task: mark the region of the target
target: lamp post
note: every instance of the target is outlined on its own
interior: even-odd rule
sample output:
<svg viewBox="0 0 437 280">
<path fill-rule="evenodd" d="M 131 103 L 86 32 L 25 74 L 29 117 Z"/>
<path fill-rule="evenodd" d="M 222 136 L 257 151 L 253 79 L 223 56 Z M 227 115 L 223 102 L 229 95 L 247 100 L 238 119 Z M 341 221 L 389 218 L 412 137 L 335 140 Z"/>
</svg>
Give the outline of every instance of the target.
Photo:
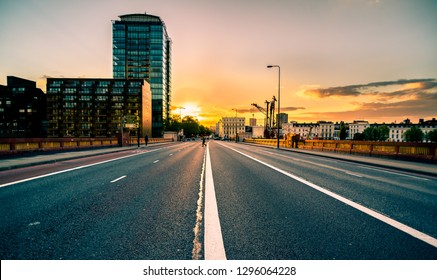
<svg viewBox="0 0 437 280">
<path fill-rule="evenodd" d="M 180 115 L 181 121 L 182 123 L 182 109 L 186 110 L 185 109 L 184 107 L 179 107 L 180 111 Z"/>
<path fill-rule="evenodd" d="M 277 67 L 278 69 L 279 78 L 278 79 L 278 108 L 277 123 L 277 149 L 279 149 L 279 139 L 280 135 L 279 130 L 279 123 L 280 105 L 280 71 L 280 66 L 278 65 L 268 65 L 267 68 L 272 68 Z"/>
</svg>

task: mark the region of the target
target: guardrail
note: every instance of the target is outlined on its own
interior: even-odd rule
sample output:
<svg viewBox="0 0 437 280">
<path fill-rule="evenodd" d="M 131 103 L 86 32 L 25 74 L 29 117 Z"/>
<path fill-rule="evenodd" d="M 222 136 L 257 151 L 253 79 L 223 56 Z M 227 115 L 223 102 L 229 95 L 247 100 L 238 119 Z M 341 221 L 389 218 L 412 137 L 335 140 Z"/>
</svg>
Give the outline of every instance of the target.
<svg viewBox="0 0 437 280">
<path fill-rule="evenodd" d="M 357 154 L 369 156 L 386 157 L 390 158 L 416 160 L 432 162 L 437 164 L 437 143 L 423 143 L 401 142 L 382 142 L 360 141 L 338 140 L 306 140 L 304 141 L 299 141 L 298 147 L 304 149 L 340 153 L 353 154 Z M 272 146 L 277 146 L 277 139 L 245 139 L 244 142 Z M 280 147 L 291 148 L 291 140 L 284 140 L 280 139 Z"/>
</svg>

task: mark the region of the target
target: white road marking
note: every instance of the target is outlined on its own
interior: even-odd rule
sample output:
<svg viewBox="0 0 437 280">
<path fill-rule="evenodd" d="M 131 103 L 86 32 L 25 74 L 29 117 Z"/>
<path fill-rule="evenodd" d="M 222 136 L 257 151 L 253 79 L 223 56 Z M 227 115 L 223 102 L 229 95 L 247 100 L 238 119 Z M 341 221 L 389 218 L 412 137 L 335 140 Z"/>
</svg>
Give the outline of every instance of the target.
<svg viewBox="0 0 437 280">
<path fill-rule="evenodd" d="M 204 233 L 205 259 L 208 260 L 226 260 L 226 255 L 223 241 L 222 234 L 218 212 L 217 204 L 213 179 L 210 155 L 209 149 L 209 145 L 207 145 L 206 156 L 205 184 L 205 235 Z"/>
<path fill-rule="evenodd" d="M 199 260 L 201 256 L 202 247 L 201 236 L 202 230 L 201 232 L 203 217 L 204 186 L 204 183 L 206 163 L 206 150 L 204 153 L 202 167 L 201 176 L 199 184 L 199 190 L 197 203 L 196 214 L 196 221 L 195 225 L 193 229 L 194 235 L 192 255 L 192 260 Z"/>
<path fill-rule="evenodd" d="M 345 174 L 361 178 L 365 176 L 364 175 L 356 173 L 351 172 L 347 170 L 323 164 L 305 160 L 301 159 L 297 159 L 293 158 L 292 160 L 298 162 L 308 163 L 308 164 L 317 166 L 325 168 L 334 170 L 345 173 Z M 272 154 L 289 159 L 292 159 L 288 156 L 285 156 L 280 154 L 270 153 L 272 152 L 267 152 L 268 154 Z"/>
<path fill-rule="evenodd" d="M 122 176 L 118 178 L 111 181 L 109 182 L 112 183 L 116 182 L 127 177 L 125 174 L 124 176 Z"/>
<path fill-rule="evenodd" d="M 411 175 L 406 174 L 398 172 L 390 171 L 385 170 L 374 167 L 370 167 L 364 166 L 361 164 L 353 164 L 356 166 L 361 168 L 366 169 L 377 171 L 390 174 L 411 178 L 419 180 L 430 181 L 430 179 L 422 177 Z M 349 175 L 360 177 L 365 177 L 365 175 L 354 173 L 349 172 L 342 169 L 310 161 L 298 159 L 293 158 L 293 160 L 299 162 L 303 162 L 322 167 L 340 171 L 345 173 Z M 289 156 L 285 156 L 277 153 L 267 152 L 263 150 L 257 150 L 259 151 L 263 151 L 261 152 L 266 153 L 287 158 L 291 158 Z M 319 160 L 338 163 L 344 163 L 344 162 L 336 160 L 330 159 L 323 159 L 321 158 L 317 160 Z"/>
<path fill-rule="evenodd" d="M 156 160 L 152 163 L 156 163 L 160 161 L 159 160 Z"/>
<path fill-rule="evenodd" d="M 50 173 L 37 176 L 20 180 L 7 183 L 3 184 L 0 185 L 0 188 L 20 183 L 27 182 L 33 180 L 51 176 L 80 169 L 98 165 L 114 161 L 131 157 L 141 155 L 141 154 L 136 153 L 130 155 L 117 158 L 103 161 L 91 164 L 80 166 L 73 168 L 63 170 Z M 148 151 L 150 152 L 157 151 L 164 148 L 159 148 L 154 150 Z"/>
<path fill-rule="evenodd" d="M 381 169 L 369 167 L 364 166 L 357 164 L 357 166 L 366 169 L 368 169 L 385 173 L 393 174 L 395 175 L 407 177 L 420 180 L 429 181 L 430 181 L 429 179 L 421 177 L 410 175 L 404 174 L 402 173 L 389 171 Z"/>
<path fill-rule="evenodd" d="M 341 196 L 323 188 L 304 179 L 280 169 L 235 149 L 225 145 L 221 144 L 221 145 L 230 149 L 236 152 L 253 160 L 289 177 L 306 185 L 327 195 L 348 205 L 385 223 L 414 237 L 435 247 L 437 247 L 437 239 L 433 237 L 408 226 L 397 221 L 373 210 L 365 207 L 359 204 Z"/>
</svg>

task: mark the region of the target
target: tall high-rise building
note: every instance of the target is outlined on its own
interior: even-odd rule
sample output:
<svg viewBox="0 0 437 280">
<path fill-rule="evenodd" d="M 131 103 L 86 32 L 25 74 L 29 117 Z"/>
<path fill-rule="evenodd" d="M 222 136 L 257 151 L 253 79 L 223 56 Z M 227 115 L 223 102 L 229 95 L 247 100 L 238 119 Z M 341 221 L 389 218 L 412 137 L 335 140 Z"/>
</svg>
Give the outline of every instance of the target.
<svg viewBox="0 0 437 280">
<path fill-rule="evenodd" d="M 154 137 L 162 136 L 164 131 L 164 120 L 169 118 L 170 114 L 171 96 L 171 40 L 167 32 L 165 24 L 158 16 L 150 15 L 146 14 L 132 14 L 120 16 L 120 20 L 114 20 L 112 24 L 113 36 L 113 77 L 116 79 L 145 79 L 150 85 L 152 96 L 152 133 Z"/>
</svg>

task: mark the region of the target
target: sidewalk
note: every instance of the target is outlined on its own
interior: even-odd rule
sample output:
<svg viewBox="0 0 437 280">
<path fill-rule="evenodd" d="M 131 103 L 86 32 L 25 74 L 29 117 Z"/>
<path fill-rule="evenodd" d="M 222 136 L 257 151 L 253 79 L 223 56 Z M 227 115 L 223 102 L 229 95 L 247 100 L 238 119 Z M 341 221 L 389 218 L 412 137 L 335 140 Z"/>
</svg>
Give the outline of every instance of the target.
<svg viewBox="0 0 437 280">
<path fill-rule="evenodd" d="M 43 164 L 51 163 L 73 159 L 97 155 L 119 152 L 129 150 L 136 149 L 139 147 L 135 146 L 121 147 L 116 147 L 102 148 L 82 150 L 76 151 L 56 152 L 44 154 L 38 154 L 26 156 L 22 156 L 0 159 L 0 171 L 7 170 L 36 165 Z"/>
<path fill-rule="evenodd" d="M 304 154 L 309 154 L 317 156 L 336 159 L 351 162 L 364 164 L 391 169 L 409 172 L 414 172 L 430 176 L 434 176 L 437 177 L 437 165 L 430 163 L 425 163 L 393 159 L 373 157 L 361 155 L 356 155 L 337 153 L 333 152 L 308 150 L 304 149 L 288 148 L 281 147 L 280 150 L 299 153 Z M 254 145 L 267 148 L 276 149 L 276 147 L 261 145 L 245 143 L 243 144 L 250 145 Z"/>
</svg>

